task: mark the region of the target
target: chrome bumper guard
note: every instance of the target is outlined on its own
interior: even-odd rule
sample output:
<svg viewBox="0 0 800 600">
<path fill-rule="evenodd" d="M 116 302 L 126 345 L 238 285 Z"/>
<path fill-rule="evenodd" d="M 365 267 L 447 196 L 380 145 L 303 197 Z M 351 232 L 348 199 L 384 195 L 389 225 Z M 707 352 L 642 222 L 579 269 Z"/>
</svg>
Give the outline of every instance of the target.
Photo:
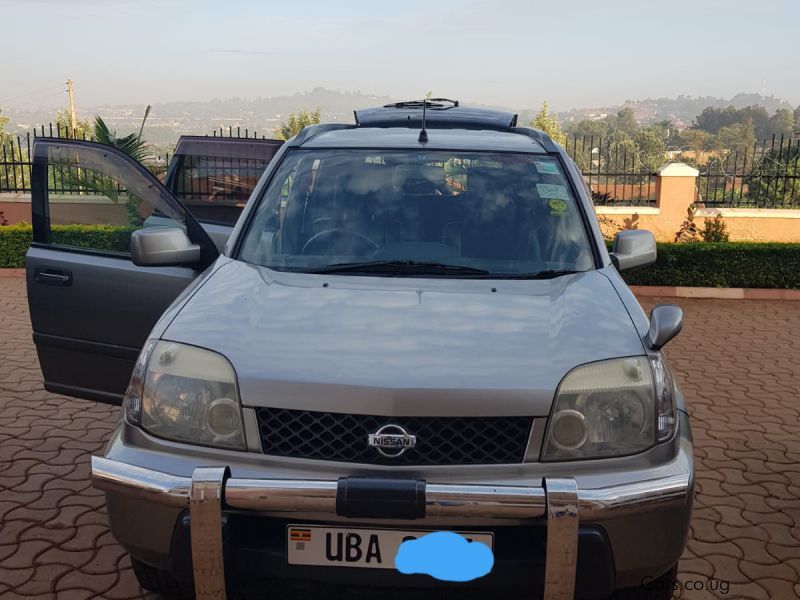
<svg viewBox="0 0 800 600">
<path fill-rule="evenodd" d="M 570 600 L 574 597 L 577 557 L 579 520 L 595 522 L 621 516 L 685 505 L 690 489 L 690 475 L 685 474 L 599 489 L 580 490 L 573 478 L 544 478 L 541 487 L 440 484 L 427 484 L 425 491 L 425 516 L 470 517 L 519 520 L 546 518 L 547 528 L 544 598 L 548 600 Z M 337 480 L 248 479 L 232 478 L 227 467 L 198 467 L 191 478 L 171 475 L 100 457 L 92 457 L 92 481 L 95 488 L 190 510 L 190 534 L 196 596 L 198 600 L 225 600 L 226 594 L 223 559 L 221 515 L 224 508 L 287 514 L 309 512 L 336 514 Z"/>
</svg>

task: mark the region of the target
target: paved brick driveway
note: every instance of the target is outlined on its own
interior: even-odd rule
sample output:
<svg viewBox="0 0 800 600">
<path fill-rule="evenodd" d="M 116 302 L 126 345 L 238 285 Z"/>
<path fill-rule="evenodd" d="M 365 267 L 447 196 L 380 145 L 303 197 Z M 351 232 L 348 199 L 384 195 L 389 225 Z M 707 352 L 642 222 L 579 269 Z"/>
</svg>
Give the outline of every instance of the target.
<svg viewBox="0 0 800 600">
<path fill-rule="evenodd" d="M 800 302 L 680 299 L 687 315 L 685 332 L 668 349 L 688 399 L 695 433 L 698 482 L 692 533 L 681 567 L 681 599 L 724 598 L 786 599 L 800 597 L 800 331 Z M 30 332 L 23 279 L 0 277 L 0 546 L 0 597 L 79 598 L 142 598 L 127 557 L 108 532 L 102 496 L 88 486 L 88 456 L 100 453 L 117 417 L 117 408 L 44 393 Z M 727 593 L 707 589 L 727 581 Z"/>
</svg>

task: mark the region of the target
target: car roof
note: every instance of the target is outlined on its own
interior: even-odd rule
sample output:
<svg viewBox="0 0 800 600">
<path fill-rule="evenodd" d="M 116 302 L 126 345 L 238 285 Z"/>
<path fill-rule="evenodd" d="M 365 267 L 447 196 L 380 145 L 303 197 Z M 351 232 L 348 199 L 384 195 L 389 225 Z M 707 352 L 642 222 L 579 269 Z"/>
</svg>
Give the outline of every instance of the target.
<svg viewBox="0 0 800 600">
<path fill-rule="evenodd" d="M 490 130 L 460 129 L 428 129 L 428 142 L 419 142 L 419 129 L 402 127 L 353 127 L 329 130 L 312 136 L 299 145 L 304 148 L 365 148 L 434 149 L 536 153 L 548 152 L 537 139 L 524 134 Z"/>
<path fill-rule="evenodd" d="M 371 148 L 434 149 L 536 153 L 557 152 L 558 148 L 546 134 L 537 130 L 517 127 L 517 114 L 479 107 L 461 106 L 457 101 L 445 99 L 430 100 L 400 102 L 380 107 L 354 111 L 355 125 L 341 124 L 322 124 L 309 126 L 289 142 L 291 146 L 309 148 Z"/>
</svg>

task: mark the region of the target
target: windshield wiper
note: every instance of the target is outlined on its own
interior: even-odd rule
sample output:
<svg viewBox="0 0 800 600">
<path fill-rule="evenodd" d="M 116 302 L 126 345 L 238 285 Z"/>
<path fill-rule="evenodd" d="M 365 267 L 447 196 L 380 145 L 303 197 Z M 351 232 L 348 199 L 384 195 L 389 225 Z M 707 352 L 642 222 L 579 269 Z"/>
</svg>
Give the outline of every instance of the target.
<svg viewBox="0 0 800 600">
<path fill-rule="evenodd" d="M 318 274 L 341 273 L 368 273 L 392 275 L 404 274 L 427 275 L 456 275 L 486 278 L 492 275 L 490 271 L 471 267 L 433 262 L 406 260 L 388 260 L 384 261 L 374 261 L 342 263 L 304 270 L 304 272 Z"/>
<path fill-rule="evenodd" d="M 530 280 L 541 279 L 551 279 L 566 275 L 574 274 L 583 272 L 585 271 L 567 270 L 556 270 L 552 269 L 535 272 L 523 273 L 498 273 L 493 275 L 493 278 L 504 279 L 526 279 Z"/>
</svg>

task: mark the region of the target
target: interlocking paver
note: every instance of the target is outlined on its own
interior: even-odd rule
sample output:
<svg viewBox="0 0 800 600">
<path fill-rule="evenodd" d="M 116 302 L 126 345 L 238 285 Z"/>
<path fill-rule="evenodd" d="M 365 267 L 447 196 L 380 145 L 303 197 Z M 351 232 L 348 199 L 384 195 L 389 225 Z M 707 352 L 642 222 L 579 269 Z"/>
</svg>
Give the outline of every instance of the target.
<svg viewBox="0 0 800 600">
<path fill-rule="evenodd" d="M 692 420 L 696 448 L 697 492 L 691 538 L 681 564 L 677 598 L 695 600 L 706 598 L 800 598 L 800 338 L 800 302 L 670 299 L 643 300 L 646 309 L 665 301 L 680 304 L 686 312 L 685 331 L 666 349 L 685 394 Z M 43 390 L 29 323 L 23 278 L 0 278 L 0 540 L 0 597 L 79 600 L 83 598 L 134 599 L 152 596 L 138 588 L 127 554 L 107 536 L 107 519 L 102 496 L 88 485 L 88 456 L 100 453 L 116 422 L 119 408 L 54 395 Z"/>
</svg>

